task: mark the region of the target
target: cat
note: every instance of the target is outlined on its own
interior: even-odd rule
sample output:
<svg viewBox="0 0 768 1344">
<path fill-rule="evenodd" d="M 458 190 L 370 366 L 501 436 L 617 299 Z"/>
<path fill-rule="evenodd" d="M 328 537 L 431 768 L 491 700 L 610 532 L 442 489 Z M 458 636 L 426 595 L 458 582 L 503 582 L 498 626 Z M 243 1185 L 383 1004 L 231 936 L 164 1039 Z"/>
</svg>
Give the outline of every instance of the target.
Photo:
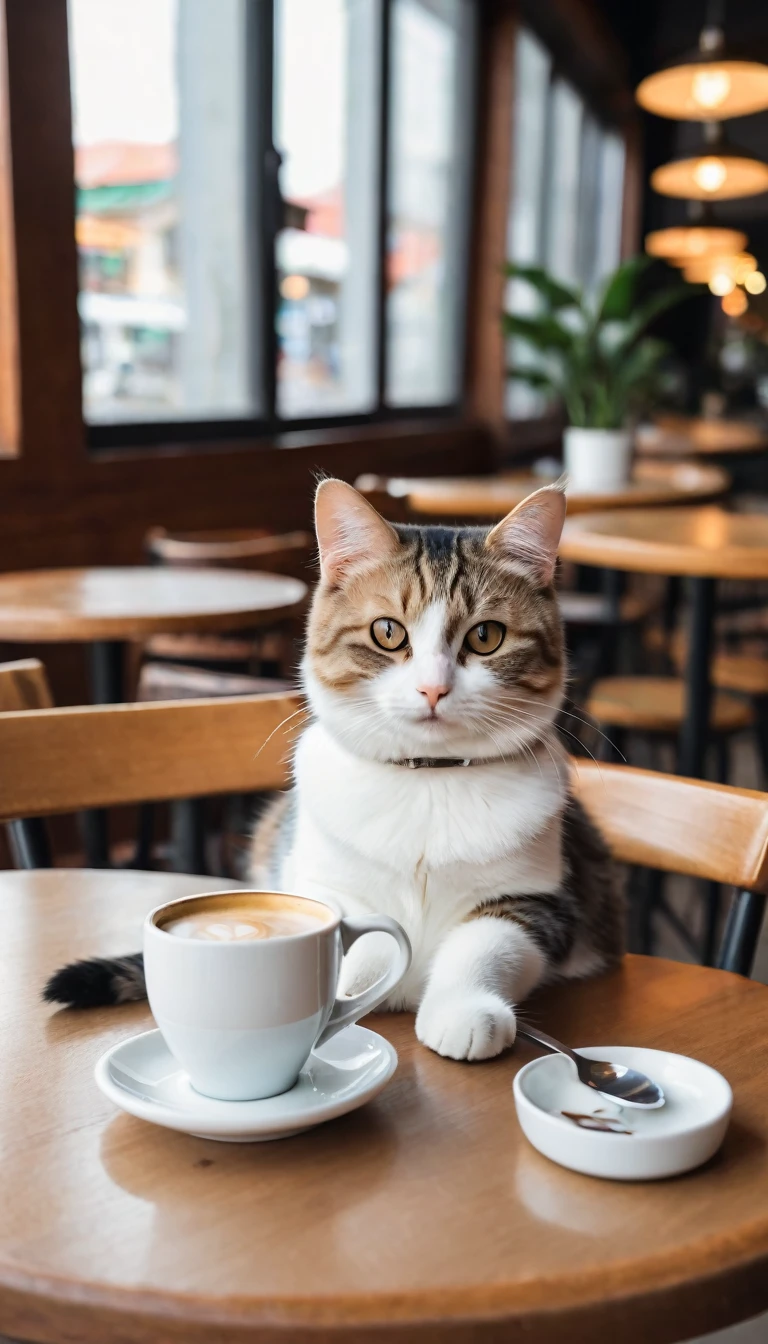
<svg viewBox="0 0 768 1344">
<path fill-rule="evenodd" d="M 385 1006 L 415 1011 L 417 1038 L 440 1055 L 468 1061 L 493 1057 L 515 1042 L 517 1005 L 546 980 L 592 975 L 616 964 L 621 957 L 624 912 L 614 867 L 603 842 L 569 787 L 569 763 L 554 724 L 564 696 L 566 662 L 554 576 L 566 505 L 562 488 L 551 485 L 534 492 L 492 529 L 390 524 L 346 482 L 325 479 L 318 487 L 315 512 L 321 576 L 310 609 L 302 677 L 313 720 L 300 736 L 294 762 L 294 788 L 272 801 L 257 826 L 251 849 L 251 878 L 256 886 L 322 898 L 344 914 L 389 913 L 405 927 L 414 950 L 411 968 Z M 44 997 L 80 1006 L 144 997 L 141 955 L 121 959 L 77 963 L 53 975 Z M 370 934 L 353 945 L 343 964 L 341 992 L 354 995 L 381 977 L 394 946 L 385 934 Z"/>
</svg>

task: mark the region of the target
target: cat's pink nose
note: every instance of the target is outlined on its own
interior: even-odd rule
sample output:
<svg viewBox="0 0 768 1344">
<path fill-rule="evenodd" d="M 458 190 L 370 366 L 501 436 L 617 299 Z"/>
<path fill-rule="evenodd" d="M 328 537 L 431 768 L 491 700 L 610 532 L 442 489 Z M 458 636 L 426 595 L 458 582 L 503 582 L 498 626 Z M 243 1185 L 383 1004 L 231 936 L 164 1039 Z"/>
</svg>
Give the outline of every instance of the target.
<svg viewBox="0 0 768 1344">
<path fill-rule="evenodd" d="M 440 699 L 444 697 L 449 693 L 450 687 L 442 683 L 437 685 L 426 685 L 418 686 L 417 689 L 426 698 L 432 712 L 434 712 Z"/>
</svg>

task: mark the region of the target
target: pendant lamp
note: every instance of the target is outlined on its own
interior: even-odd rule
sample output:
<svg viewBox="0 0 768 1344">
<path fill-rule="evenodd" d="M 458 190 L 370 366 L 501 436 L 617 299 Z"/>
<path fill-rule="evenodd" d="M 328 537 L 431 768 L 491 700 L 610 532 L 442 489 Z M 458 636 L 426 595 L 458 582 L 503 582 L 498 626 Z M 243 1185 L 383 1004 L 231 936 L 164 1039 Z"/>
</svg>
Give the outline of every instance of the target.
<svg viewBox="0 0 768 1344">
<path fill-rule="evenodd" d="M 768 64 L 744 58 L 746 54 L 729 50 L 726 46 L 722 28 L 710 19 L 700 34 L 698 49 L 685 55 L 674 63 L 645 78 L 636 90 L 636 100 L 646 110 L 661 116 L 681 120 L 720 120 L 752 114 L 768 108 Z"/>
<path fill-rule="evenodd" d="M 696 225 L 688 227 L 671 227 L 649 233 L 645 240 L 645 250 L 649 255 L 679 264 L 701 260 L 707 257 L 719 257 L 737 254 L 745 249 L 748 235 L 736 230 L 707 225 Z"/>
<path fill-rule="evenodd" d="M 705 148 L 701 154 L 694 156 L 687 155 L 660 166 L 650 175 L 651 186 L 659 193 L 668 196 L 705 201 L 726 200 L 755 195 L 768 190 L 768 163 L 733 145 L 726 140 L 719 124 L 710 122 L 705 128 Z"/>
</svg>

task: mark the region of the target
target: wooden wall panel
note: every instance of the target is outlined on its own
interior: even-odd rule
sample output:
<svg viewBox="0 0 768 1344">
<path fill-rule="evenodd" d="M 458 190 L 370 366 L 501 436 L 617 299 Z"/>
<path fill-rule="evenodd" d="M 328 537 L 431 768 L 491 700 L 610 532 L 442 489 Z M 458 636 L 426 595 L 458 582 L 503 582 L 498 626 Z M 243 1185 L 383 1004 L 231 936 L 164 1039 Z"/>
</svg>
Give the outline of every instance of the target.
<svg viewBox="0 0 768 1344">
<path fill-rule="evenodd" d="M 505 0 L 488 0 L 481 8 L 480 60 L 481 70 L 478 116 L 478 162 L 474 216 L 474 243 L 469 291 L 468 364 L 468 403 L 471 413 L 488 424 L 498 437 L 503 433 L 506 350 L 500 323 L 506 284 L 502 268 L 507 255 L 507 230 L 512 164 L 515 40 L 517 28 L 516 6 Z"/>
</svg>

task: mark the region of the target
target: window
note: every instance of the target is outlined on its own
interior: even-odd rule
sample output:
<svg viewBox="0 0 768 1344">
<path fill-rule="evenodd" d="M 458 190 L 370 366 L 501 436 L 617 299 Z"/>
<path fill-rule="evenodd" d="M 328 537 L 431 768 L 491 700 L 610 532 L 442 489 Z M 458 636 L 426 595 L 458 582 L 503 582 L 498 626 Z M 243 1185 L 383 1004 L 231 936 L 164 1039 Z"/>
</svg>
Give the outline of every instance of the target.
<svg viewBox="0 0 768 1344">
<path fill-rule="evenodd" d="M 456 399 L 463 353 L 460 332 L 462 313 L 462 260 L 467 242 L 469 184 L 467 175 L 472 99 L 466 55 L 472 41 L 470 8 L 460 0 L 434 0 L 430 4 L 412 0 L 394 0 L 392 11 L 391 135 L 388 170 L 389 202 L 387 270 L 387 401 L 394 406 L 445 404 Z"/>
<path fill-rule="evenodd" d="M 249 305 L 250 269 L 246 127 L 245 0 L 97 0 L 69 0 L 77 202 L 76 234 L 79 252 L 84 414 L 91 423 L 241 417 L 261 413 L 261 388 L 254 374 Z"/>
<path fill-rule="evenodd" d="M 345 0 L 278 0 L 276 15 L 276 141 L 282 156 L 280 184 L 288 218 L 277 239 L 278 299 L 278 411 L 284 417 L 371 410 L 377 401 L 375 352 L 378 218 L 376 208 L 378 131 L 375 114 L 379 102 L 377 50 L 381 32 L 380 0 L 349 3 Z"/>
<path fill-rule="evenodd" d="M 516 43 L 512 184 L 507 236 L 509 257 L 522 264 L 543 266 L 563 282 L 593 292 L 619 262 L 624 168 L 624 140 L 618 132 L 604 125 L 569 81 L 555 70 L 550 54 L 535 35 L 523 28 Z M 506 390 L 506 410 L 511 419 L 529 418 L 541 414 L 547 405 L 540 393 L 510 380 Z M 534 311 L 537 300 L 529 286 L 515 280 L 507 286 L 507 309 L 521 313 Z M 519 359 L 525 347 L 512 340 L 507 351 L 510 364 Z"/>
<path fill-rule="evenodd" d="M 69 0 L 84 414 L 94 443 L 131 442 L 134 429 L 147 439 L 216 431 L 222 434 L 456 406 L 461 400 L 465 273 L 470 202 L 475 0 L 202 0 Z"/>
</svg>

